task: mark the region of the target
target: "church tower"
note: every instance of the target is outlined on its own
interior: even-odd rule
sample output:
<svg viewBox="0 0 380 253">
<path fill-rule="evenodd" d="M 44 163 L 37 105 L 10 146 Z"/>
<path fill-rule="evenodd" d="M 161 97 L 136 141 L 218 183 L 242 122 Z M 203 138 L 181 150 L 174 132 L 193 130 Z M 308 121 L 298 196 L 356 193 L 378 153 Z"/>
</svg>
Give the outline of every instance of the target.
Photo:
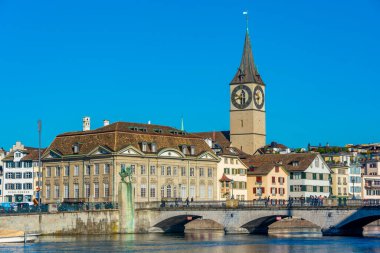
<svg viewBox="0 0 380 253">
<path fill-rule="evenodd" d="M 230 140 L 232 146 L 241 149 L 244 153 L 253 154 L 258 148 L 263 147 L 266 143 L 266 123 L 265 100 L 265 85 L 260 76 L 255 65 L 248 31 L 247 27 L 243 52 L 241 62 L 237 72 L 232 80 L 230 84 Z"/>
</svg>

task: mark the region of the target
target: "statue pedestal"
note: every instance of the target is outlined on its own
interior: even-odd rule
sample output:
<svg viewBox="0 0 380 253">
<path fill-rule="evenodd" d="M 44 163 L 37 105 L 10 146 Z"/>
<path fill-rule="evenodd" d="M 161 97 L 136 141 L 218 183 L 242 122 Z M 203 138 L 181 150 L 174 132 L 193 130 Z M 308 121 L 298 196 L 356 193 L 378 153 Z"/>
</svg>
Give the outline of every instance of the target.
<svg viewBox="0 0 380 253">
<path fill-rule="evenodd" d="M 120 182 L 119 185 L 118 190 L 118 194 L 119 216 L 119 229 L 120 233 L 133 233 L 135 232 L 134 225 L 134 200 L 132 183 L 130 182 L 126 183 L 124 182 Z"/>
</svg>

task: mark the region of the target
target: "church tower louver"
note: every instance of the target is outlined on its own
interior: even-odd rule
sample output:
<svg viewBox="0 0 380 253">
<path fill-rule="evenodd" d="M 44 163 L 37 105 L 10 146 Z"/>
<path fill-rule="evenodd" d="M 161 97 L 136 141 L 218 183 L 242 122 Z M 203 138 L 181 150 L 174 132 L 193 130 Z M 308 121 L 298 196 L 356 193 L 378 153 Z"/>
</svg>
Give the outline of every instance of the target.
<svg viewBox="0 0 380 253">
<path fill-rule="evenodd" d="M 240 65 L 235 75 L 230 84 L 230 137 L 231 145 L 244 151 L 245 153 L 252 154 L 259 148 L 265 145 L 266 141 L 266 123 L 265 100 L 265 85 L 260 76 L 255 65 L 249 35 L 247 27 L 243 52 Z"/>
</svg>

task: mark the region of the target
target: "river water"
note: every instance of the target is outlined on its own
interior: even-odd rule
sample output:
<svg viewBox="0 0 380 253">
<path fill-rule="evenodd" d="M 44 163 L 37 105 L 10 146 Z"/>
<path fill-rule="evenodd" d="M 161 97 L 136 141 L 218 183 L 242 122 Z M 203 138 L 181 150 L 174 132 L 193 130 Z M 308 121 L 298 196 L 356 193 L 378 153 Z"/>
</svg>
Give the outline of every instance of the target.
<svg viewBox="0 0 380 253">
<path fill-rule="evenodd" d="M 306 239 L 295 238 L 291 239 L 287 238 L 273 238 L 265 236 L 253 235 L 228 235 L 212 233 L 200 233 L 196 234 L 176 235 L 151 234 L 135 235 L 82 236 L 70 236 L 58 237 L 48 236 L 40 237 L 38 242 L 26 244 L 0 244 L 0 252 L 87 252 L 91 253 L 96 252 L 168 252 L 172 253 L 183 252 L 192 252 L 201 253 L 205 252 L 222 253 L 267 252 L 279 253 L 296 252 L 311 252 L 315 253 L 324 252 L 340 253 L 359 252 L 380 252 L 380 238 L 338 237 L 304 238 Z"/>
</svg>

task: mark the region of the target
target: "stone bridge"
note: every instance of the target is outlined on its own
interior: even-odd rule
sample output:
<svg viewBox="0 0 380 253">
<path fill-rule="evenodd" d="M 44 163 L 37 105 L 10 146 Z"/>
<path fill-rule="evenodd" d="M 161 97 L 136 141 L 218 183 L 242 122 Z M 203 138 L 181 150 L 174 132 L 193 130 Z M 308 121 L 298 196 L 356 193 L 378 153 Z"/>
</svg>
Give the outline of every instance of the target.
<svg viewBox="0 0 380 253">
<path fill-rule="evenodd" d="M 212 206 L 204 206 L 158 207 L 152 207 L 150 205 L 137 207 L 135 213 L 135 231 L 140 233 L 153 232 L 171 233 L 172 232 L 183 232 L 186 224 L 198 219 L 211 220 L 219 227 L 223 227 L 226 233 L 251 233 L 256 234 L 267 233 L 269 225 L 275 222 L 277 217 L 285 218 L 288 217 L 297 217 L 308 221 L 320 227 L 324 235 L 362 235 L 363 227 L 372 222 L 380 219 L 380 207 L 374 206 L 346 206 L 342 207 L 336 206 L 299 206 L 290 208 L 285 206 L 260 206 L 229 208 L 222 206 L 218 207 Z"/>
</svg>

